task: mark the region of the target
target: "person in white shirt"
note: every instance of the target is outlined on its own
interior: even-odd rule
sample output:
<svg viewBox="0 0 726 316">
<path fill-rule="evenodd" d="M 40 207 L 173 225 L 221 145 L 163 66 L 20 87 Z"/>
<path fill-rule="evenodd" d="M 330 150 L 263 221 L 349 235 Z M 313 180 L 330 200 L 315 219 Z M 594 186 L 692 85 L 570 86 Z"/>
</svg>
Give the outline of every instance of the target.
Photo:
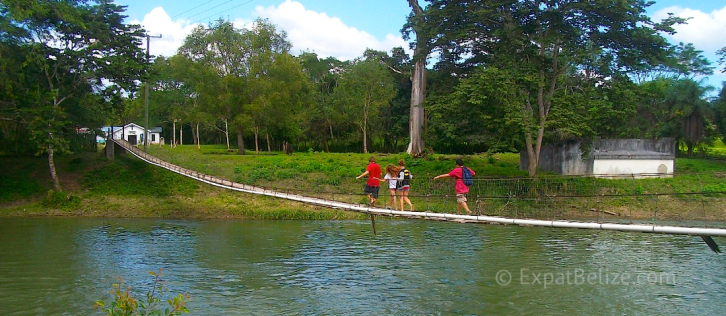
<svg viewBox="0 0 726 316">
<path fill-rule="evenodd" d="M 385 169 L 386 173 L 382 181 L 388 181 L 389 191 L 390 197 L 389 204 L 389 208 L 392 206 L 394 210 L 397 210 L 397 190 L 396 192 L 397 184 L 397 180 L 399 169 L 390 163 Z"/>
</svg>

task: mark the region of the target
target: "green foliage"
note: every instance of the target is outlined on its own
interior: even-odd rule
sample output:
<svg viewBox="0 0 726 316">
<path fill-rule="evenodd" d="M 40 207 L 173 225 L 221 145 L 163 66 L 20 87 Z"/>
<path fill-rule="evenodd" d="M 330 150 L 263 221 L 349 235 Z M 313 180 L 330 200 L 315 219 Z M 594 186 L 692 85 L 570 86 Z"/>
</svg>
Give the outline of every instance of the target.
<svg viewBox="0 0 726 316">
<path fill-rule="evenodd" d="M 716 194 L 710 194 L 706 196 L 722 196 L 726 195 L 726 182 L 720 182 L 722 183 L 708 185 L 704 186 L 702 192 L 714 193 L 718 193 Z"/>
<path fill-rule="evenodd" d="M 14 168 L 4 168 L 0 171 L 0 175 L 2 179 L 0 182 L 0 203 L 9 202 L 29 198 L 43 191 L 43 189 L 36 178 L 29 176 L 32 170 L 26 169 L 32 165 L 23 165 L 19 164 Z"/>
<path fill-rule="evenodd" d="M 188 178 L 166 170 L 148 164 L 140 160 L 118 157 L 115 161 L 107 165 L 101 167 L 85 176 L 82 182 L 85 188 L 96 194 L 113 195 L 169 196 L 174 195 L 191 195 L 199 186 L 197 182 Z"/>
<path fill-rule="evenodd" d="M 81 205 L 81 198 L 72 194 L 66 192 L 50 190 L 42 200 L 41 204 L 46 207 L 59 209 L 69 211 L 73 210 L 77 208 Z"/>
<path fill-rule="evenodd" d="M 135 298 L 131 292 L 131 287 L 126 285 L 122 279 L 118 279 L 119 282 L 114 284 L 111 293 L 115 297 L 109 305 L 102 300 L 96 301 L 94 306 L 103 310 L 107 315 L 112 316 L 173 316 L 177 315 L 188 314 L 189 310 L 186 305 L 190 298 L 186 293 L 173 296 L 167 300 L 169 306 L 165 309 L 160 302 L 166 290 L 164 282 L 161 278 L 162 274 L 162 268 L 157 272 L 149 271 L 154 278 L 152 289 L 146 293 L 146 299 L 142 300 Z"/>
<path fill-rule="evenodd" d="M 11 127 L 25 137 L 0 137 L 0 142 L 24 141 L 32 143 L 37 154 L 48 153 L 50 169 L 54 168 L 55 155 L 70 153 L 76 127 L 99 127 L 111 116 L 113 107 L 112 100 L 123 94 L 132 94 L 145 71 L 145 63 L 140 40 L 144 32 L 138 25 L 124 24 L 124 8 L 109 1 L 88 2 L 84 1 L 36 1 L 8 0 L 2 2 L 0 30 L 0 50 L 2 57 L 0 64 L 0 84 L 3 88 L 0 94 L 0 111 L 13 114 L 6 117 Z M 55 188 L 60 191 L 60 185 L 55 170 L 51 170 Z"/>
</svg>

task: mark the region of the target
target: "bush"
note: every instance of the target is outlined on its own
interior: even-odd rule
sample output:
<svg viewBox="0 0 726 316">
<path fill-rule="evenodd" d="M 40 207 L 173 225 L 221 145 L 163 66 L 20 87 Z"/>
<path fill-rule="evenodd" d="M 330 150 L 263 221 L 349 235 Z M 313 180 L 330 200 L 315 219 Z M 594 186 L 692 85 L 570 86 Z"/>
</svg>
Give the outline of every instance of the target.
<svg viewBox="0 0 726 316">
<path fill-rule="evenodd" d="M 106 304 L 103 300 L 96 301 L 94 307 L 103 309 L 106 314 L 112 316 L 160 315 L 166 316 L 179 315 L 190 312 L 186 306 L 189 297 L 186 293 L 177 295 L 167 300 L 169 307 L 162 310 L 161 301 L 160 297 L 162 296 L 166 288 L 162 279 L 162 269 L 159 269 L 159 273 L 149 272 L 154 278 L 154 283 L 151 291 L 147 292 L 146 296 L 146 300 L 139 300 L 133 297 L 130 286 L 125 286 L 125 282 L 119 278 L 119 283 L 113 284 L 113 288 L 111 292 L 115 297 L 107 309 Z"/>
<path fill-rule="evenodd" d="M 46 207 L 59 209 L 66 210 L 72 210 L 80 207 L 81 203 L 81 198 L 71 194 L 68 194 L 62 191 L 49 190 L 46 196 L 42 200 L 42 205 Z"/>
</svg>

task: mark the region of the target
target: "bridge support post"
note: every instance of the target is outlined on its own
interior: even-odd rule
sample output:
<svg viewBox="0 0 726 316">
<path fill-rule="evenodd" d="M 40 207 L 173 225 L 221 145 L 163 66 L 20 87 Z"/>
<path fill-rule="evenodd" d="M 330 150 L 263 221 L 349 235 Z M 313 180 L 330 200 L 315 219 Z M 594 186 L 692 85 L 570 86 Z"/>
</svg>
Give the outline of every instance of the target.
<svg viewBox="0 0 726 316">
<path fill-rule="evenodd" d="M 113 137 L 112 135 L 107 137 L 105 150 L 106 154 L 106 158 L 110 160 L 114 160 L 115 156 L 116 153 L 121 154 L 125 154 L 126 150 L 120 145 L 115 142 L 112 138 Z"/>
<path fill-rule="evenodd" d="M 105 152 L 106 158 L 110 160 L 114 160 L 114 154 L 115 142 L 113 142 L 111 133 L 107 136 L 105 144 Z"/>
<path fill-rule="evenodd" d="M 372 213 L 370 213 L 370 217 L 373 231 L 375 237 L 376 236 L 377 236 L 375 224 L 375 215 Z"/>
</svg>

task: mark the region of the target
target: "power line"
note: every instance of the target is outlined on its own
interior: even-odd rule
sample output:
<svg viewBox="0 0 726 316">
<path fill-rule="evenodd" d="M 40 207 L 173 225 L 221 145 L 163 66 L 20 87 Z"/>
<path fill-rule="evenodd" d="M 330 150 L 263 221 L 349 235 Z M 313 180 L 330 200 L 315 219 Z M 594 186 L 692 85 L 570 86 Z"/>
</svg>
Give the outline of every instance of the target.
<svg viewBox="0 0 726 316">
<path fill-rule="evenodd" d="M 235 1 L 233 0 L 229 0 L 211 8 L 205 10 L 197 13 L 188 17 L 189 18 L 191 18 L 200 14 L 207 12 L 211 10 L 219 7 L 226 4 Z"/>
<path fill-rule="evenodd" d="M 223 13 L 231 10 L 254 1 L 255 0 L 249 0 L 233 7 L 229 8 L 225 10 L 214 14 L 199 20 L 198 20 L 193 23 L 197 23 L 208 19 L 215 16 L 219 15 Z"/>
<path fill-rule="evenodd" d="M 172 19 L 180 16 L 193 10 L 203 6 L 211 2 L 216 1 L 214 0 L 210 0 L 208 1 L 203 3 L 197 6 L 171 17 Z"/>
</svg>

